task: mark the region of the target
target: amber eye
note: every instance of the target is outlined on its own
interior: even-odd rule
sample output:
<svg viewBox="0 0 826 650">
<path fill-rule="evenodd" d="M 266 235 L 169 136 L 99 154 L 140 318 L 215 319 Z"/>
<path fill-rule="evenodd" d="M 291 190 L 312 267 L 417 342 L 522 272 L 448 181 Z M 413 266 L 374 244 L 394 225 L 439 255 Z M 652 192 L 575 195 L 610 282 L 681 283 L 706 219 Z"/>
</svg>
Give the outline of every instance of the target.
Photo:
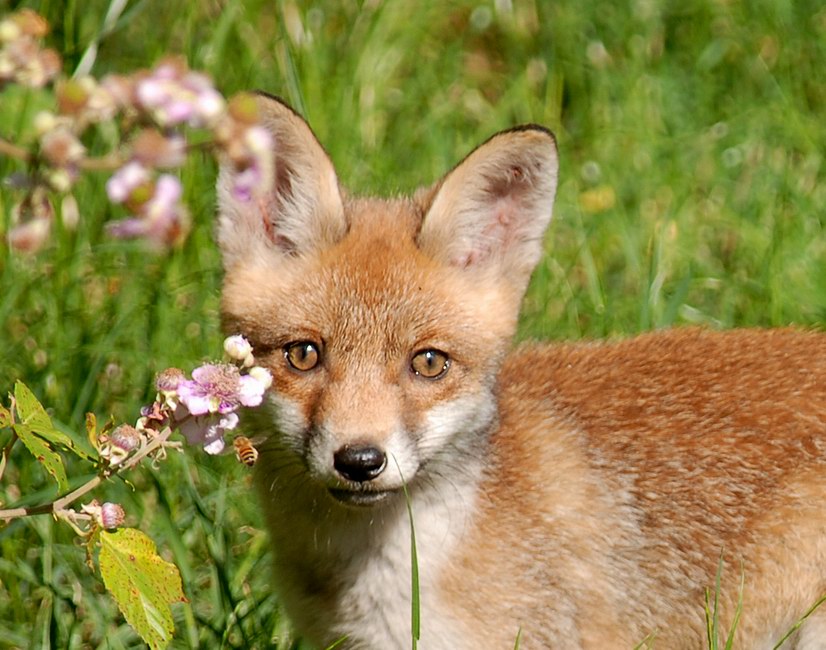
<svg viewBox="0 0 826 650">
<path fill-rule="evenodd" d="M 300 371 L 310 371 L 318 365 L 320 357 L 319 349 L 314 343 L 307 341 L 301 341 L 288 344 L 284 349 L 284 355 L 291 367 Z"/>
<path fill-rule="evenodd" d="M 450 361 L 446 353 L 433 349 L 429 349 L 418 352 L 414 355 L 411 362 L 411 369 L 415 375 L 429 379 L 434 379 L 439 378 L 445 374 L 449 367 Z"/>
</svg>

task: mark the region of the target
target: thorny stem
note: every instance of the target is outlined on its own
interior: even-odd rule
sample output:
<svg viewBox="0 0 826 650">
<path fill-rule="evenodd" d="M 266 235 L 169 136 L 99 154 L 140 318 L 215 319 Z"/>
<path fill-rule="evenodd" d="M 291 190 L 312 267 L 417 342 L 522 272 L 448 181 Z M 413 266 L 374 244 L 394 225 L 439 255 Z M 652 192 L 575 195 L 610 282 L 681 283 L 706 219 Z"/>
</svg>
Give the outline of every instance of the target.
<svg viewBox="0 0 826 650">
<path fill-rule="evenodd" d="M 116 467 L 107 466 L 99 474 L 69 493 L 51 502 L 31 507 L 23 507 L 4 510 L 0 510 L 0 520 L 9 520 L 21 517 L 49 513 L 59 515 L 64 512 L 69 505 L 101 484 L 103 480 L 133 468 L 148 455 L 158 449 L 162 448 L 173 431 L 171 427 L 167 426 L 156 436 L 136 453 L 121 464 Z"/>
<path fill-rule="evenodd" d="M 104 156 L 93 158 L 84 158 L 77 164 L 81 169 L 87 171 L 112 171 L 117 169 L 125 163 L 126 159 L 124 156 L 118 153 L 111 153 Z"/>
<path fill-rule="evenodd" d="M 129 160 L 128 156 L 118 150 L 102 156 L 82 158 L 77 164 L 79 168 L 85 171 L 113 171 L 121 167 Z M 5 139 L 0 136 L 0 156 L 5 156 L 26 162 L 32 162 L 35 158 L 32 152 Z M 216 142 L 210 139 L 201 142 L 189 143 L 185 148 L 185 155 L 198 151 L 210 151 L 216 148 Z"/>
</svg>

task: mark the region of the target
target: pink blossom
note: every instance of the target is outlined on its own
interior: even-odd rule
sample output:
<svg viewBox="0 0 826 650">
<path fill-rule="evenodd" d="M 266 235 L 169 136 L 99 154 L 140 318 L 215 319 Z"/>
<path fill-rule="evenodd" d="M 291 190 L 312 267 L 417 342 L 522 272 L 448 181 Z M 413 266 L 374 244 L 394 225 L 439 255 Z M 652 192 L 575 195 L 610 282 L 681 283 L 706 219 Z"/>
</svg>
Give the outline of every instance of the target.
<svg viewBox="0 0 826 650">
<path fill-rule="evenodd" d="M 190 445 L 202 445 L 207 453 L 212 455 L 220 453 L 225 447 L 224 435 L 228 431 L 235 429 L 239 421 L 238 415 L 232 411 L 226 414 L 212 413 L 188 418 L 181 421 L 179 427 L 181 432 L 186 438 Z"/>
<path fill-rule="evenodd" d="M 116 172 L 106 183 L 106 189 L 107 195 L 112 202 L 117 203 L 122 203 L 126 201 L 138 187 L 147 184 L 150 180 L 150 176 L 149 172 L 143 165 L 136 161 L 130 161 Z"/>
<path fill-rule="evenodd" d="M 192 373 L 192 380 L 182 381 L 177 388 L 180 401 L 192 415 L 202 415 L 208 413 L 216 413 L 226 414 L 234 411 L 243 403 L 241 395 L 242 387 L 242 378 L 237 367 L 229 364 L 206 364 L 195 369 Z"/>
<path fill-rule="evenodd" d="M 181 203 L 182 189 L 180 182 L 176 177 L 165 174 L 160 176 L 154 186 L 154 191 L 149 199 L 136 204 L 137 216 L 107 224 L 108 233 L 117 238 L 127 238 L 144 237 L 159 247 L 166 247 L 178 242 L 187 231 L 189 222 L 188 213 Z M 113 200 L 117 199 L 126 194 L 127 198 L 141 185 L 133 185 L 141 180 L 143 167 L 136 163 L 131 163 L 122 169 L 123 175 L 113 177 L 107 185 L 107 191 Z"/>
<path fill-rule="evenodd" d="M 271 185 L 274 172 L 273 149 L 273 138 L 269 131 L 260 126 L 251 126 L 244 129 L 236 153 L 237 160 L 232 191 L 235 198 L 240 201 L 248 202 L 255 196 L 259 196 L 267 192 Z"/>
<path fill-rule="evenodd" d="M 240 386 L 238 395 L 240 401 L 244 406 L 251 407 L 259 406 L 263 400 L 263 396 L 267 387 L 264 383 L 250 374 L 240 377 Z"/>
<path fill-rule="evenodd" d="M 162 126 L 171 126 L 186 123 L 193 127 L 201 127 L 213 124 L 225 110 L 224 98 L 214 88 L 209 78 L 202 74 L 189 71 L 182 64 L 175 62 L 165 62 L 156 67 L 148 76 L 140 80 L 136 86 L 136 96 L 139 104 Z"/>
<path fill-rule="evenodd" d="M 167 174 L 163 174 L 158 178 L 153 196 L 145 205 L 145 211 L 146 215 L 150 220 L 155 219 L 168 220 L 170 215 L 177 212 L 179 203 L 182 196 L 182 187 L 179 179 L 174 176 Z"/>
</svg>

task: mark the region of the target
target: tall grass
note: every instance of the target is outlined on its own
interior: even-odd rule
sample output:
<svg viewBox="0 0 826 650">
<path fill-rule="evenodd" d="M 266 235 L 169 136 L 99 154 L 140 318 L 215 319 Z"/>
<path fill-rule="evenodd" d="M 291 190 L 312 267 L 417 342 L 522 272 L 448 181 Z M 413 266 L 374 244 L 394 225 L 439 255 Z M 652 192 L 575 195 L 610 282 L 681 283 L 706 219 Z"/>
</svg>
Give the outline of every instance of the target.
<svg viewBox="0 0 826 650">
<path fill-rule="evenodd" d="M 63 52 L 71 70 L 98 40 L 95 74 L 143 67 L 170 52 L 211 73 L 225 94 L 256 87 L 281 95 L 306 115 L 335 161 L 344 184 L 356 192 L 400 193 L 435 179 L 495 130 L 528 121 L 546 124 L 558 135 L 562 168 L 555 220 L 526 301 L 520 336 L 566 338 L 613 336 L 677 324 L 821 326 L 826 318 L 826 186 L 823 182 L 826 145 L 826 12 L 819 1 L 749 2 L 638 0 L 628 3 L 523 0 L 484 2 L 202 0 L 188 3 L 130 0 L 110 30 L 101 32 L 109 4 L 100 0 L 0 1 L 0 7 L 32 6 L 48 16 L 54 28 L 50 44 Z M 106 240 L 101 226 L 115 210 L 102 199 L 103 178 L 89 178 L 80 185 L 81 228 L 57 233 L 53 246 L 34 260 L 16 257 L 0 247 L 0 388 L 4 395 L 17 377 L 25 380 L 67 428 L 81 431 L 85 411 L 131 420 L 148 397 L 152 374 L 165 366 L 189 367 L 220 350 L 218 307 L 220 260 L 212 240 L 215 169 L 198 159 L 182 171 L 196 224 L 189 242 L 167 257 L 148 253 L 140 245 Z M 177 647 L 266 647 L 290 637 L 267 585 L 267 546 L 244 468 L 226 458 L 179 456 L 156 471 L 146 470 L 130 484 L 106 488 L 127 507 L 131 523 L 147 531 L 181 568 L 189 604 L 179 607 Z M 0 647 L 134 647 L 137 640 L 90 576 L 70 534 L 46 518 L 17 521 L 0 530 Z M 30 116 L 49 101 L 41 94 L 9 90 L 0 95 L 0 135 L 27 141 Z M 0 488 L 5 503 L 43 499 L 52 489 L 39 470 L 19 454 Z M 7 226 L 13 199 L 5 185 L 0 188 L 0 232 Z M 0 176 L 12 174 L 15 165 L 0 159 Z M 18 495 L 15 484 L 37 487 Z"/>
</svg>

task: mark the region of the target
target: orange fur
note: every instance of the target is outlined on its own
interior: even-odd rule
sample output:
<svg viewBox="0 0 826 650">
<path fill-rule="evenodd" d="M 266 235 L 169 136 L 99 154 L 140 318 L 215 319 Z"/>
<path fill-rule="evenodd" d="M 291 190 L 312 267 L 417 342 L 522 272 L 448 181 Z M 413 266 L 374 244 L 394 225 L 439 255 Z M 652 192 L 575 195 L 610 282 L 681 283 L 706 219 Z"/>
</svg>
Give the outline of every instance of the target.
<svg viewBox="0 0 826 650">
<path fill-rule="evenodd" d="M 231 198 L 228 167 L 222 170 L 220 239 L 226 270 L 222 307 L 226 330 L 246 334 L 274 377 L 269 409 L 248 423 L 264 436 L 255 473 L 273 543 L 275 586 L 300 632 L 321 648 L 346 636 L 343 648 L 384 648 L 407 646 L 410 634 L 410 530 L 402 483 L 408 488 L 416 529 L 424 648 L 510 648 L 521 629 L 523 648 L 630 648 L 651 636 L 657 648 L 700 648 L 705 642 L 704 589 L 713 588 L 720 555 L 726 563 L 720 592 L 723 628 L 732 622 L 743 575 L 743 614 L 736 640 L 737 648 L 769 648 L 826 589 L 826 334 L 794 330 L 711 332 L 692 328 L 653 333 L 614 343 L 528 344 L 509 350 L 522 295 L 537 258 L 556 186 L 556 150 L 551 134 L 533 125 L 495 135 L 438 183 L 408 199 L 352 198 L 340 191 L 332 165 L 305 123 L 281 103 L 262 97 L 259 104 L 277 140 L 275 194 L 249 206 Z M 816 612 L 783 647 L 826 648 L 826 616 Z M 432 349 L 449 361 L 435 379 L 416 375 L 411 359 Z M 317 367 L 293 369 L 284 349 L 296 341 L 312 345 L 319 355 Z"/>
</svg>

